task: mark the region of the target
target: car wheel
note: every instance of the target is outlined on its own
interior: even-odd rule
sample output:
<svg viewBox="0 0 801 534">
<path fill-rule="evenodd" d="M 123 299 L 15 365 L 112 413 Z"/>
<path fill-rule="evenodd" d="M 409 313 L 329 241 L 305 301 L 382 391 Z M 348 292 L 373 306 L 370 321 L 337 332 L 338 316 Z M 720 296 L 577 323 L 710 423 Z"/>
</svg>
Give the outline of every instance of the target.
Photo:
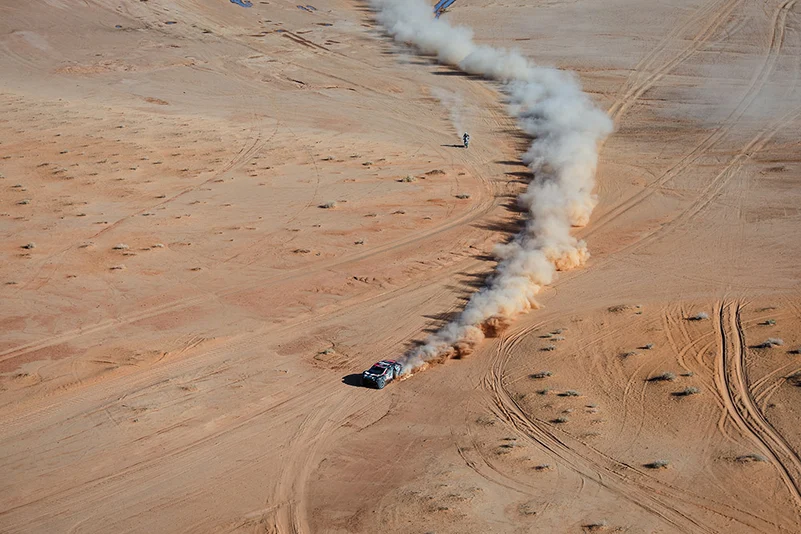
<svg viewBox="0 0 801 534">
<path fill-rule="evenodd" d="M 382 389 L 385 387 L 386 383 L 384 379 L 382 378 L 383 379 L 379 379 L 376 384 L 378 389 Z"/>
</svg>

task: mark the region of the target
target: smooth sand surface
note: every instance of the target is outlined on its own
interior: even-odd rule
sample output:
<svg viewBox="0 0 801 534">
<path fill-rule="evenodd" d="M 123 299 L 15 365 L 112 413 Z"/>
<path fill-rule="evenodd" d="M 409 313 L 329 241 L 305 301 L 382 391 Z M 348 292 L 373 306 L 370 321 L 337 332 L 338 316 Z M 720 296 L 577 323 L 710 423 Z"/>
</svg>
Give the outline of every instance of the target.
<svg viewBox="0 0 801 534">
<path fill-rule="evenodd" d="M 615 132 L 601 148 L 597 191 L 600 202 L 583 236 L 593 255 L 586 267 L 565 274 L 540 297 L 543 308 L 521 317 L 499 338 L 489 339 L 467 360 L 445 362 L 380 391 L 356 387 L 359 373 L 376 360 L 395 357 L 453 317 L 493 270 L 492 245 L 511 238 L 523 220 L 513 201 L 531 177 L 519 159 L 526 146 L 495 84 L 456 74 L 387 40 L 364 2 L 319 0 L 311 13 L 289 2 L 257 1 L 247 10 L 225 0 L 46 0 L 0 6 L 0 532 L 210 532 L 326 533 L 801 532 L 801 209 L 801 6 L 794 1 L 697 1 L 457 2 L 446 18 L 474 27 L 477 42 L 519 48 L 534 61 L 575 71 L 585 89 L 615 120 Z M 470 150 L 460 149 L 452 109 L 472 136 Z M 459 96 L 451 110 L 437 98 L 444 92 Z"/>
</svg>

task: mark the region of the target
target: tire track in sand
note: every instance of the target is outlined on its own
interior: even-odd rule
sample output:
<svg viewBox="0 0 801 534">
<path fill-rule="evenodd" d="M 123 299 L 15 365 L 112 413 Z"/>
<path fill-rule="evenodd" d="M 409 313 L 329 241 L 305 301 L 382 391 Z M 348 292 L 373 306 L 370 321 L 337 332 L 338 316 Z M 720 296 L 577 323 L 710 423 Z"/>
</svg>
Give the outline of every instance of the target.
<svg viewBox="0 0 801 534">
<path fill-rule="evenodd" d="M 774 463 L 795 504 L 797 514 L 801 516 L 801 460 L 798 455 L 785 439 L 765 418 L 759 409 L 750 389 L 745 365 L 746 351 L 745 338 L 741 322 L 741 303 L 722 303 L 717 311 L 716 318 L 720 341 L 720 349 L 715 376 L 718 388 L 725 400 L 727 411 L 734 422 L 744 435 L 752 439 Z"/>
<path fill-rule="evenodd" d="M 722 126 L 716 128 L 674 165 L 650 183 L 646 187 L 603 214 L 593 223 L 592 228 L 583 237 L 588 237 L 643 202 L 658 191 L 660 187 L 687 171 L 691 166 L 720 142 L 727 134 L 731 132 L 748 109 L 752 105 L 775 68 L 782 50 L 786 29 L 787 17 L 798 0 L 787 0 L 778 6 L 773 16 L 769 45 L 761 63 L 754 73 L 743 96 L 735 108 L 722 122 Z"/>
<path fill-rule="evenodd" d="M 544 450 L 563 465 L 575 472 L 585 479 L 590 480 L 660 518 L 682 532 L 716 532 L 713 527 L 705 525 L 697 513 L 686 512 L 689 507 L 733 521 L 753 530 L 764 531 L 781 530 L 779 526 L 767 519 L 725 503 L 715 501 L 682 488 L 658 480 L 634 466 L 617 460 L 607 455 L 567 433 L 557 429 L 550 424 L 529 417 L 508 391 L 504 382 L 504 370 L 512 355 L 508 348 L 516 346 L 529 329 L 523 329 L 501 340 L 483 386 L 491 396 L 493 408 L 499 418 L 532 445 Z"/>
</svg>

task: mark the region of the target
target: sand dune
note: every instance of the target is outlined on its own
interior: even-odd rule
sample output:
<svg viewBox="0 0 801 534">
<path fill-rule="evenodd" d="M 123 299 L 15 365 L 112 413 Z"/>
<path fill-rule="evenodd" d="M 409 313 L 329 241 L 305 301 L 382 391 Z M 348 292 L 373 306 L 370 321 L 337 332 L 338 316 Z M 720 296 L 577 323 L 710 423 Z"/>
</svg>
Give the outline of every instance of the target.
<svg viewBox="0 0 801 534">
<path fill-rule="evenodd" d="M 596 207 L 588 224 L 574 233 L 593 253 L 586 265 L 561 275 L 537 297 L 543 307 L 521 316 L 497 338 L 484 340 L 468 359 L 438 365 L 381 391 L 355 387 L 359 373 L 377 359 L 398 357 L 456 317 L 497 266 L 491 251 L 521 230 L 526 218 L 514 201 L 532 179 L 521 158 L 531 140 L 519 130 L 496 83 L 457 73 L 384 36 L 367 3 L 327 1 L 305 10 L 288 3 L 256 2 L 248 9 L 227 1 L 47 2 L 4 6 L 0 13 L 0 225 L 3 260 L 0 264 L 0 531 L 5 532 L 646 532 L 798 532 L 801 521 L 801 433 L 797 426 L 801 384 L 800 204 L 801 164 L 800 7 L 794 2 L 534 2 L 505 4 L 460 0 L 444 18 L 473 28 L 475 43 L 516 48 L 537 64 L 573 71 L 594 103 L 614 120 L 615 130 L 600 148 Z M 457 123 L 472 134 L 470 149 L 461 149 Z"/>
</svg>

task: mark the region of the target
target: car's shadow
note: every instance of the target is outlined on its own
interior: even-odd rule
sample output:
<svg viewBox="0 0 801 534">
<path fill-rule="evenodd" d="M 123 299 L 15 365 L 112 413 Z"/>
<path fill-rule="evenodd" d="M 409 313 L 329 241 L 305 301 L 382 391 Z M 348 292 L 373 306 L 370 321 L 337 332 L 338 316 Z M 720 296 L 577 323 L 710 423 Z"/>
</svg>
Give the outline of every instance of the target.
<svg viewBox="0 0 801 534">
<path fill-rule="evenodd" d="M 359 374 L 349 374 L 342 378 L 342 382 L 347 385 L 355 387 L 362 387 L 362 376 L 359 372 Z"/>
</svg>

